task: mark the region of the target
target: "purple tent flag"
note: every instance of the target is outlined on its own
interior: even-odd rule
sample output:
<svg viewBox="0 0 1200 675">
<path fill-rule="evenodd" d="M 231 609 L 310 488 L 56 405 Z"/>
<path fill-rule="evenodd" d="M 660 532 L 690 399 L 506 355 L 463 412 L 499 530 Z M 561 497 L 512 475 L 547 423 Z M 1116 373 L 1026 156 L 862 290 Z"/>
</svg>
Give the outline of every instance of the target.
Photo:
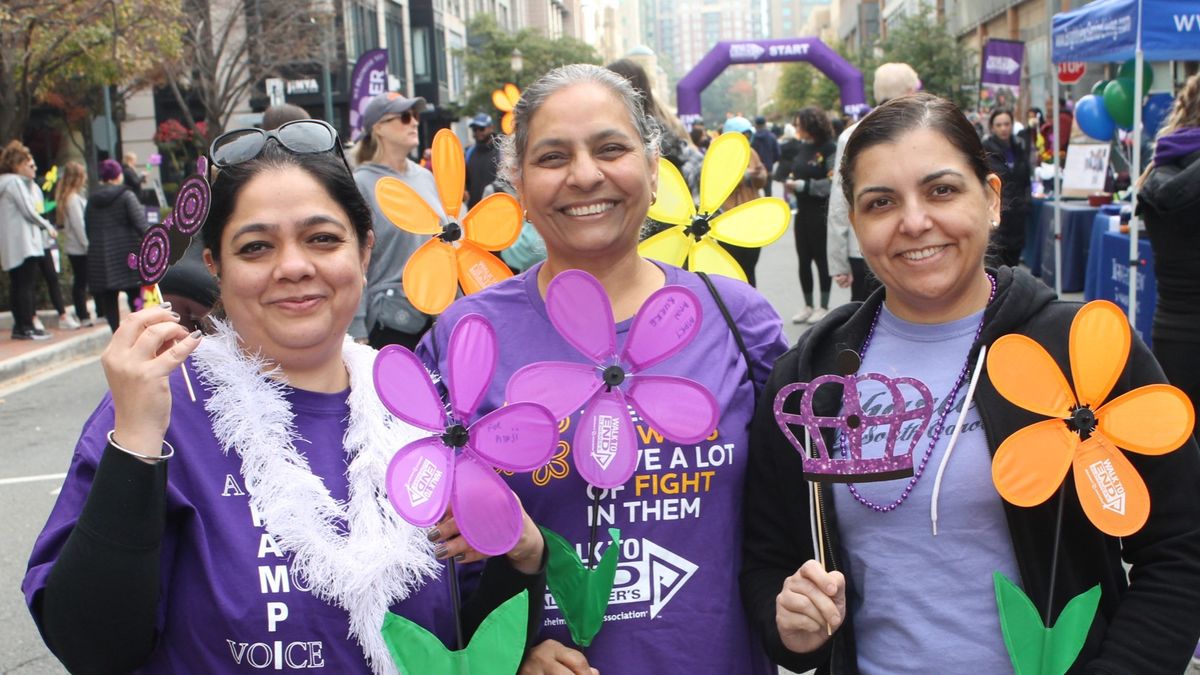
<svg viewBox="0 0 1200 675">
<path fill-rule="evenodd" d="M 1016 104 L 1020 94 L 1024 48 L 1024 42 L 996 39 L 989 39 L 984 47 L 981 64 L 980 91 L 980 109 L 985 112 L 997 107 L 1012 109 Z"/>
<path fill-rule="evenodd" d="M 387 67 L 388 55 L 386 49 L 381 48 L 367 51 L 360 55 L 354 67 L 351 82 L 350 139 L 357 139 L 362 131 L 362 121 L 366 106 L 373 97 L 387 91 Z"/>
</svg>

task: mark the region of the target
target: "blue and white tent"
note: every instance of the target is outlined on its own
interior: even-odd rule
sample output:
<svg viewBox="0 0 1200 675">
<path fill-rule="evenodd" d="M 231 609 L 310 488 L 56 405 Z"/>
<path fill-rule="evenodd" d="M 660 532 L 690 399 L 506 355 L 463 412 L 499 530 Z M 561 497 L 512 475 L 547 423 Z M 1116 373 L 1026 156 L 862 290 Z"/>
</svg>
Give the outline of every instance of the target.
<svg viewBox="0 0 1200 675">
<path fill-rule="evenodd" d="M 1124 62 L 1131 58 L 1136 59 L 1134 92 L 1143 92 L 1143 64 L 1145 60 L 1159 61 L 1200 59 L 1200 0 L 1097 0 L 1078 9 L 1054 15 L 1052 21 L 1052 62 L 1057 63 L 1072 61 L 1099 62 Z M 1142 107 L 1141 103 L 1134 105 L 1133 134 L 1133 167 L 1141 166 Z M 1138 229 L 1136 219 L 1131 221 L 1130 267 L 1137 264 Z M 1056 236 L 1056 269 L 1061 269 L 1061 227 L 1060 216 L 1056 209 L 1055 226 Z M 1055 139 L 1059 138 L 1058 121 L 1058 82 L 1055 78 L 1053 102 L 1054 109 Z M 1136 285 L 1130 285 L 1129 320 L 1134 321 L 1136 309 Z M 1135 181 L 1132 198 L 1136 210 L 1137 194 Z M 1061 193 L 1056 170 L 1056 195 Z M 1056 166 L 1058 153 L 1053 153 Z"/>
</svg>

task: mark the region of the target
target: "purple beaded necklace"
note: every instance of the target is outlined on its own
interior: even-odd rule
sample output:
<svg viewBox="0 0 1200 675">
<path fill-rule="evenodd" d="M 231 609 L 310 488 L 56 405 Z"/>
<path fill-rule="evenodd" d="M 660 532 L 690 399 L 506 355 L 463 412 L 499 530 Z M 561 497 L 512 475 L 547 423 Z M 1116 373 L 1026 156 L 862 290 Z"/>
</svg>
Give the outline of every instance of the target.
<svg viewBox="0 0 1200 675">
<path fill-rule="evenodd" d="M 860 503 L 878 513 L 890 512 L 900 506 L 908 497 L 922 475 L 943 429 L 945 420 L 956 399 L 961 386 L 966 382 L 971 362 L 969 356 L 965 361 L 956 381 L 943 405 L 943 409 L 931 434 L 931 440 L 913 475 L 903 490 L 899 498 L 887 505 L 879 505 L 862 496 L 853 483 L 847 483 L 850 494 Z M 882 311 L 882 302 L 873 319 L 861 350 L 861 362 L 865 362 L 866 355 Z M 994 299 L 997 285 L 994 276 L 985 273 L 990 283 L 990 292 L 986 308 Z M 984 325 L 984 318 L 982 315 L 971 345 L 978 341 Z"/>
</svg>

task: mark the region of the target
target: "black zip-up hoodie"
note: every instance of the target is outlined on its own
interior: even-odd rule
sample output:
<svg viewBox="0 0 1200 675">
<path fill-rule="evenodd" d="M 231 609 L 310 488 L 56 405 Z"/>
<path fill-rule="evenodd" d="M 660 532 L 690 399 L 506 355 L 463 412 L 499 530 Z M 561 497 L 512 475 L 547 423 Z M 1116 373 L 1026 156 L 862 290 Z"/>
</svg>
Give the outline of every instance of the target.
<svg viewBox="0 0 1200 675">
<path fill-rule="evenodd" d="M 1139 194 L 1139 213 L 1144 216 L 1154 256 L 1157 296 L 1153 327 L 1153 338 L 1194 343 L 1200 342 L 1200 149 L 1176 160 L 1153 166 Z"/>
<path fill-rule="evenodd" d="M 1126 453 L 1150 490 L 1151 512 L 1144 529 L 1122 541 L 1100 533 L 1082 512 L 1071 477 L 1065 480 L 1063 519 L 1053 606 L 1056 617 L 1068 600 L 1099 583 L 1102 590 L 1099 611 L 1071 673 L 1179 673 L 1184 670 L 1200 635 L 1200 454 L 1192 439 L 1177 451 L 1157 457 Z M 783 386 L 837 372 L 836 355 L 845 348 L 859 351 L 885 292 L 881 288 L 866 301 L 836 308 L 777 361 L 758 406 L 751 431 L 744 518 L 742 593 L 748 616 L 763 638 L 766 650 L 775 662 L 799 673 L 815 667 L 822 673 L 857 673 L 852 615 L 822 648 L 810 654 L 795 654 L 784 647 L 775 624 L 775 601 L 785 579 L 814 556 L 809 514 L 809 499 L 800 456 L 777 427 L 773 412 L 774 397 Z M 1080 304 L 1055 300 L 1053 292 L 1024 271 L 1001 268 L 992 272 L 997 280 L 996 297 L 985 311 L 984 327 L 967 360 L 974 364 L 980 346 L 1009 333 L 1025 334 L 1044 346 L 1071 382 L 1068 348 L 1070 324 Z M 1059 494 L 1040 506 L 1025 508 L 1003 503 L 1024 591 L 1044 615 L 1050 577 Z M 1045 418 L 1017 407 L 999 396 L 985 370 L 974 396 L 992 454 L 1011 433 Z M 1134 334 L 1128 362 L 1107 400 L 1146 384 L 1166 381 L 1146 346 Z M 826 558 L 832 568 L 840 566 L 837 515 L 827 488 L 818 489 L 826 517 Z M 840 411 L 841 391 L 828 385 L 814 399 L 814 414 L 835 417 Z M 937 584 L 933 570 L 930 576 L 905 583 Z M 1121 561 L 1132 565 L 1128 583 Z M 827 443 L 832 444 L 832 432 L 825 430 Z"/>
</svg>

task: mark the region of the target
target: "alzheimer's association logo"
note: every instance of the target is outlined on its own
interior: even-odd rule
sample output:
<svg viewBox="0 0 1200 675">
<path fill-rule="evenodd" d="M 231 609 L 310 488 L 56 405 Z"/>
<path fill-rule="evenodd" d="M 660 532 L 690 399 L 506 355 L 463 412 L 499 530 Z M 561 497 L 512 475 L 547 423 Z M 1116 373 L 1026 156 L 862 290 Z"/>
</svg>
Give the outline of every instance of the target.
<svg viewBox="0 0 1200 675">
<path fill-rule="evenodd" d="M 607 470 L 611 462 L 616 456 L 621 421 L 618 417 L 606 415 L 597 415 L 593 432 L 595 440 L 592 450 L 591 456 L 602 469 Z"/>
<path fill-rule="evenodd" d="M 432 497 L 444 472 L 426 458 L 422 458 L 420 462 L 409 477 L 405 484 L 409 497 L 411 505 L 415 507 L 425 503 Z"/>
<path fill-rule="evenodd" d="M 1109 459 L 1104 459 L 1090 464 L 1087 468 L 1086 472 L 1090 485 L 1101 501 L 1103 508 L 1125 516 L 1126 508 L 1126 495 L 1124 487 Z"/>
</svg>

